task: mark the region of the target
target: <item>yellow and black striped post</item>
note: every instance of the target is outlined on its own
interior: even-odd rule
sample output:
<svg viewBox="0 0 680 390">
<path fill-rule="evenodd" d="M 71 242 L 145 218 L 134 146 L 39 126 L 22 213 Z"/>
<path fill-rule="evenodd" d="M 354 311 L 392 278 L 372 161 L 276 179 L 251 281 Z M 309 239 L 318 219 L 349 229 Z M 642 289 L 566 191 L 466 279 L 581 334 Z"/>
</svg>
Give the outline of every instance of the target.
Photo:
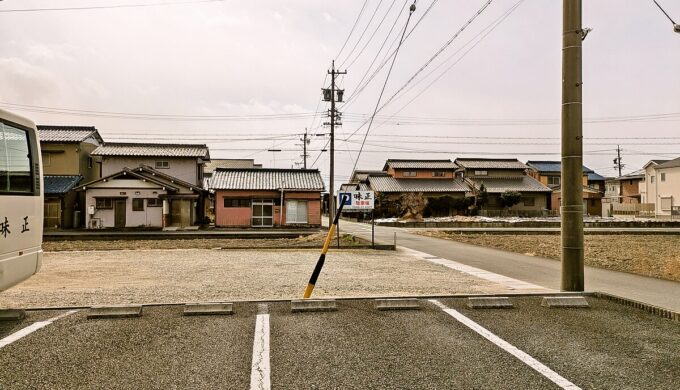
<svg viewBox="0 0 680 390">
<path fill-rule="evenodd" d="M 333 221 L 330 227 L 319 258 L 314 269 L 304 293 L 303 299 L 310 298 L 313 290 L 317 281 L 319 275 L 323 267 L 325 261 L 325 257 L 328 250 L 341 213 L 345 202 L 347 198 L 343 196 Z"/>
</svg>

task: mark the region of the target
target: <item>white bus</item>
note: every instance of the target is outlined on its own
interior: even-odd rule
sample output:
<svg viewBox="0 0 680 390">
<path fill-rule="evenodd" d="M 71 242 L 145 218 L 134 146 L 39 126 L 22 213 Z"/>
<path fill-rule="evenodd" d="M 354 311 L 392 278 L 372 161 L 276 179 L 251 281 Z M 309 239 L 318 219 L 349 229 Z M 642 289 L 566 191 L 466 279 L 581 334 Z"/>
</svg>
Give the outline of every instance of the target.
<svg viewBox="0 0 680 390">
<path fill-rule="evenodd" d="M 0 109 L 0 292 L 28 278 L 39 270 L 42 262 L 43 203 L 43 187 L 41 169 L 41 154 L 36 126 L 32 121 Z"/>
</svg>

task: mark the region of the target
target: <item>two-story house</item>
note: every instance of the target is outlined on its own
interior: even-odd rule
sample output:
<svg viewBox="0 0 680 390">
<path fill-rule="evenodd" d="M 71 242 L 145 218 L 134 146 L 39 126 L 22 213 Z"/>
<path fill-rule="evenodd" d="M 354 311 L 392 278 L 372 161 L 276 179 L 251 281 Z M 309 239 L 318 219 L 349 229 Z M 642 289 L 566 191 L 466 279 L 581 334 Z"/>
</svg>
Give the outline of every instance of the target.
<svg viewBox="0 0 680 390">
<path fill-rule="evenodd" d="M 202 223 L 205 216 L 205 202 L 207 191 L 203 187 L 204 164 L 210 160 L 209 152 L 206 145 L 182 144 L 152 144 L 106 143 L 93 151 L 92 155 L 101 158 L 102 177 L 98 180 L 79 185 L 78 190 L 86 193 L 87 221 L 87 228 L 128 227 L 186 227 Z"/>
<path fill-rule="evenodd" d="M 529 167 L 528 174 L 550 188 L 553 192 L 548 202 L 548 208 L 554 211 L 559 211 L 561 203 L 561 161 L 527 161 L 527 166 Z M 582 185 L 584 212 L 589 215 L 596 215 L 598 216 L 602 214 L 602 199 L 605 194 L 606 190 L 605 178 L 598 174 L 590 168 L 583 166 Z"/>
<path fill-rule="evenodd" d="M 428 207 L 425 211 L 426 215 L 439 216 L 455 215 L 458 211 L 448 202 L 439 202 L 443 199 L 464 199 L 468 189 L 462 180 L 455 178 L 455 171 L 459 167 L 449 159 L 429 160 L 405 159 L 387 159 L 381 171 L 374 171 L 358 170 L 353 172 L 351 181 L 340 188 L 350 190 L 354 188 L 362 190 L 373 190 L 376 194 L 376 208 L 383 208 L 385 213 L 389 215 L 397 215 L 396 205 L 398 200 L 404 195 L 410 193 L 421 194 L 428 202 Z"/>
<path fill-rule="evenodd" d="M 527 174 L 529 167 L 516 159 L 491 159 L 469 158 L 458 158 L 454 161 L 459 167 L 456 173 L 457 177 L 465 180 L 472 190 L 472 194 L 479 195 L 483 184 L 488 196 L 488 202 L 483 208 L 490 211 L 504 209 L 500 198 L 504 192 L 517 192 L 521 194 L 521 201 L 509 209 L 517 213 L 532 216 L 542 212 L 548 208 L 548 200 L 552 191 L 549 187 Z"/>
<path fill-rule="evenodd" d="M 644 166 L 645 176 L 645 180 L 640 184 L 642 203 L 654 203 L 655 214 L 662 217 L 680 214 L 680 157 L 672 160 L 652 160 Z"/>
<path fill-rule="evenodd" d="M 100 165 L 98 160 L 90 154 L 104 142 L 95 127 L 85 126 L 62 126 L 38 125 L 41 148 L 44 179 L 44 193 L 45 197 L 44 218 L 44 227 L 49 228 L 68 228 L 79 227 L 83 225 L 84 207 L 84 197 L 79 197 L 74 188 L 82 181 L 90 181 L 98 179 L 100 174 Z"/>
</svg>

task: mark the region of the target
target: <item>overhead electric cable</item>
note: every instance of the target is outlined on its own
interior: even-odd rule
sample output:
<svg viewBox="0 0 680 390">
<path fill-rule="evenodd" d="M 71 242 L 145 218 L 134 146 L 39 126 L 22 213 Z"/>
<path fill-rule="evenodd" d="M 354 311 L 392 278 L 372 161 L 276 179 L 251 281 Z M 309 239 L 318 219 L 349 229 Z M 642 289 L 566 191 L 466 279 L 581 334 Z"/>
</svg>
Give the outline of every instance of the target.
<svg viewBox="0 0 680 390">
<path fill-rule="evenodd" d="M 369 38 L 366 41 L 363 46 L 358 53 L 354 58 L 345 68 L 351 68 L 354 63 L 359 59 L 369 44 L 373 39 L 380 28 L 386 19 L 393 7 L 397 0 L 393 0 L 389 7 Z"/>
<path fill-rule="evenodd" d="M 354 23 L 346 39 L 338 53 L 335 58 L 336 62 L 347 44 L 355 29 L 361 17 L 368 2 L 368 0 L 364 0 L 364 2 L 359 13 L 356 18 Z"/>
<path fill-rule="evenodd" d="M 357 156 L 354 162 L 354 165 L 352 171 L 354 171 L 359 160 L 367 137 L 370 132 L 371 126 L 378 109 L 388 81 L 390 76 L 400 48 L 403 43 L 403 40 L 409 23 L 412 15 L 416 8 L 416 0 L 414 0 L 410 8 L 408 17 L 403 30 L 401 38 L 399 44 L 396 49 L 392 62 L 388 71 L 381 91 L 376 103 L 374 111 L 372 115 L 365 135 L 363 139 L 361 147 Z"/>
<path fill-rule="evenodd" d="M 96 6 L 67 7 L 59 8 L 41 8 L 19 9 L 10 9 L 0 10 L 0 13 L 21 12 L 37 12 L 60 11 L 92 10 L 105 9 L 128 8 L 153 7 L 180 5 L 205 3 L 222 2 L 226 0 L 185 0 L 187 1 L 163 2 L 149 3 L 127 4 Z"/>
<path fill-rule="evenodd" d="M 377 5 L 369 20 L 361 34 L 356 42 L 350 51 L 342 62 L 338 68 L 341 68 L 348 59 L 349 59 L 356 49 L 358 45 L 362 40 L 365 34 L 372 22 L 375 16 L 383 1 L 384 0 L 380 0 Z"/>
</svg>

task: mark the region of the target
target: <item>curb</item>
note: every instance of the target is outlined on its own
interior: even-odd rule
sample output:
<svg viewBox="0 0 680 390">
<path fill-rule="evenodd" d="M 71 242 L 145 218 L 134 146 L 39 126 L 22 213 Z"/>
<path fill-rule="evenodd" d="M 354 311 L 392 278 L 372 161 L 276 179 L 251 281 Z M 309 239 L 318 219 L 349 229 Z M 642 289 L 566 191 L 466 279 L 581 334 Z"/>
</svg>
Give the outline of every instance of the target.
<svg viewBox="0 0 680 390">
<path fill-rule="evenodd" d="M 612 301 L 621 304 L 643 310 L 651 314 L 662 318 L 669 319 L 676 322 L 680 322 L 680 312 L 675 312 L 671 310 L 630 299 L 602 292 L 595 292 L 595 297 Z"/>
</svg>

